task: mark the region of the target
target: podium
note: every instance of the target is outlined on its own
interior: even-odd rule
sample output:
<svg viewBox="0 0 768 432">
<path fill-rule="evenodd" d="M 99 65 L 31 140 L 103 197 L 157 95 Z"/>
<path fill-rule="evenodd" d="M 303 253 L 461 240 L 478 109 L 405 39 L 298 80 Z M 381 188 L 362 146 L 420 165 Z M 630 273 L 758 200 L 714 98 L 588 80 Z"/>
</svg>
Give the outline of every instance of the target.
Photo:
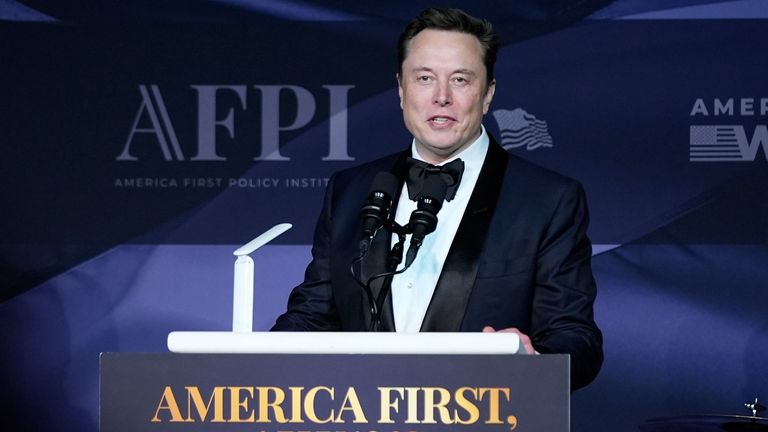
<svg viewBox="0 0 768 432">
<path fill-rule="evenodd" d="M 233 303 L 233 332 L 171 332 L 168 337 L 169 354 L 102 353 L 100 360 L 100 432 L 206 431 L 293 432 L 356 432 L 503 431 L 556 432 L 569 431 L 570 371 L 568 355 L 516 355 L 522 350 L 516 333 L 365 333 L 253 332 L 253 262 L 248 255 L 290 228 L 290 224 L 279 224 L 235 251 Z"/>
<path fill-rule="evenodd" d="M 480 339 L 494 334 L 466 334 L 456 334 L 457 343 L 439 353 L 419 353 L 397 354 L 397 343 L 387 343 L 390 353 L 366 353 L 363 348 L 356 353 L 266 353 L 103 353 L 101 357 L 100 430 L 104 432 L 165 431 L 335 432 L 522 431 L 556 432 L 569 430 L 569 359 L 567 355 L 453 354 L 449 351 L 463 350 L 459 339 L 466 337 Z M 349 337 L 375 338 L 377 334 L 361 333 Z M 283 339 L 287 336 L 275 333 L 270 338 Z M 436 334 L 443 345 L 446 334 Z M 323 338 L 323 334 L 313 332 L 312 337 Z"/>
</svg>

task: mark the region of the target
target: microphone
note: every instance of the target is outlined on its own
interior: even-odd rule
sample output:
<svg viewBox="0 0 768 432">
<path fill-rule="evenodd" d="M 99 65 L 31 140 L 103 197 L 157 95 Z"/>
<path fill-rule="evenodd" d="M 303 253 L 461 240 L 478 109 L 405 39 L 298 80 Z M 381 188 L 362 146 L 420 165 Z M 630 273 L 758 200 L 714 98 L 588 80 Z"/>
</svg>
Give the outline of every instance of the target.
<svg viewBox="0 0 768 432">
<path fill-rule="evenodd" d="M 436 175 L 426 177 L 417 205 L 417 209 L 412 212 L 408 226 L 411 230 L 412 234 L 410 241 L 409 248 L 406 254 L 405 269 L 413 263 L 426 235 L 432 233 L 435 229 L 438 221 L 437 214 L 441 208 L 447 192 L 447 184 L 441 177 Z"/>
<path fill-rule="evenodd" d="M 374 179 L 372 183 L 366 204 L 360 209 L 360 216 L 362 220 L 362 233 L 363 239 L 359 242 L 360 257 L 364 256 L 367 252 L 374 237 L 378 229 L 382 227 L 388 218 L 394 196 L 396 192 L 398 184 L 397 178 L 391 172 L 379 172 Z"/>
</svg>

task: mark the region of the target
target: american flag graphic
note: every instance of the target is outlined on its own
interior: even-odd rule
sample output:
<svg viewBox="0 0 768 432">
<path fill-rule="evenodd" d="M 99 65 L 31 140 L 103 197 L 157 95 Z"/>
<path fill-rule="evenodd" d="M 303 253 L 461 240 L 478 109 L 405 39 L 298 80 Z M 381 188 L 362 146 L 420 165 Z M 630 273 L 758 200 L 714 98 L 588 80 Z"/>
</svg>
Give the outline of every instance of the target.
<svg viewBox="0 0 768 432">
<path fill-rule="evenodd" d="M 703 161 L 741 161 L 746 160 L 742 150 L 745 146 L 747 142 L 740 142 L 746 140 L 741 126 L 727 125 L 719 125 L 715 126 L 690 126 L 690 139 L 689 160 L 698 162 Z"/>
<path fill-rule="evenodd" d="M 525 147 L 528 150 L 534 150 L 543 147 L 553 147 L 553 141 L 548 131 L 548 127 L 546 122 L 538 119 L 521 108 L 516 108 L 512 110 L 505 109 L 493 111 L 493 115 L 497 123 L 501 136 L 502 146 L 506 149 Z"/>
</svg>

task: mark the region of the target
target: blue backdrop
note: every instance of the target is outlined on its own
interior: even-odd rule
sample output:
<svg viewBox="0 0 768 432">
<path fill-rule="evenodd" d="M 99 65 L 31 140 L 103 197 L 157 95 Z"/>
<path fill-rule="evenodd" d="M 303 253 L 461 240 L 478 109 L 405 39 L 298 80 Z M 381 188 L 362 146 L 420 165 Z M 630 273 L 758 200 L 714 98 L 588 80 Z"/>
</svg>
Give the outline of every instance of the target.
<svg viewBox="0 0 768 432">
<path fill-rule="evenodd" d="M 411 141 L 402 123 L 394 77 L 397 67 L 394 45 L 403 25 L 428 3 L 206 1 L 69 2 L 0 0 L 0 311 L 0 423 L 11 429 L 96 430 L 98 416 L 98 352 L 165 351 L 165 337 L 172 330 L 225 330 L 231 327 L 232 250 L 278 222 L 292 222 L 295 228 L 254 255 L 257 273 L 255 330 L 267 330 L 284 306 L 289 290 L 301 280 L 326 179 L 334 171 L 407 147 Z M 497 94 L 484 126 L 514 153 L 582 181 L 588 194 L 592 217 L 590 235 L 595 245 L 594 268 L 599 288 L 595 317 L 605 333 L 605 366 L 595 383 L 573 395 L 572 429 L 631 431 L 648 418 L 699 413 L 746 413 L 741 405 L 757 396 L 768 397 L 768 265 L 768 100 L 767 75 L 768 6 L 762 1 L 625 1 L 578 2 L 446 2 L 492 20 L 503 41 L 497 65 Z"/>
</svg>

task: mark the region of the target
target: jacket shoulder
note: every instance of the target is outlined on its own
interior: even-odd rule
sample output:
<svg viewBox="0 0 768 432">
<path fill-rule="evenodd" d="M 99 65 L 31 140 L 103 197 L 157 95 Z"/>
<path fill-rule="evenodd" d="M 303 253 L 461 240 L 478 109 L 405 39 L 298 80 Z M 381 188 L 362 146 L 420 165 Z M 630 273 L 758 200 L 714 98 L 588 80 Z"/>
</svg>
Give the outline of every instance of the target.
<svg viewBox="0 0 768 432">
<path fill-rule="evenodd" d="M 507 180 L 514 180 L 525 179 L 525 187 L 537 193 L 542 193 L 551 192 L 555 190 L 570 189 L 582 189 L 581 183 L 576 179 L 542 166 L 510 153 L 506 153 L 509 155 L 509 162 L 506 172 Z"/>
<path fill-rule="evenodd" d="M 344 185 L 351 183 L 364 182 L 364 187 L 369 187 L 372 180 L 380 171 L 391 171 L 398 159 L 402 154 L 402 152 L 392 154 L 352 167 L 335 172 L 332 176 L 333 183 Z"/>
</svg>

